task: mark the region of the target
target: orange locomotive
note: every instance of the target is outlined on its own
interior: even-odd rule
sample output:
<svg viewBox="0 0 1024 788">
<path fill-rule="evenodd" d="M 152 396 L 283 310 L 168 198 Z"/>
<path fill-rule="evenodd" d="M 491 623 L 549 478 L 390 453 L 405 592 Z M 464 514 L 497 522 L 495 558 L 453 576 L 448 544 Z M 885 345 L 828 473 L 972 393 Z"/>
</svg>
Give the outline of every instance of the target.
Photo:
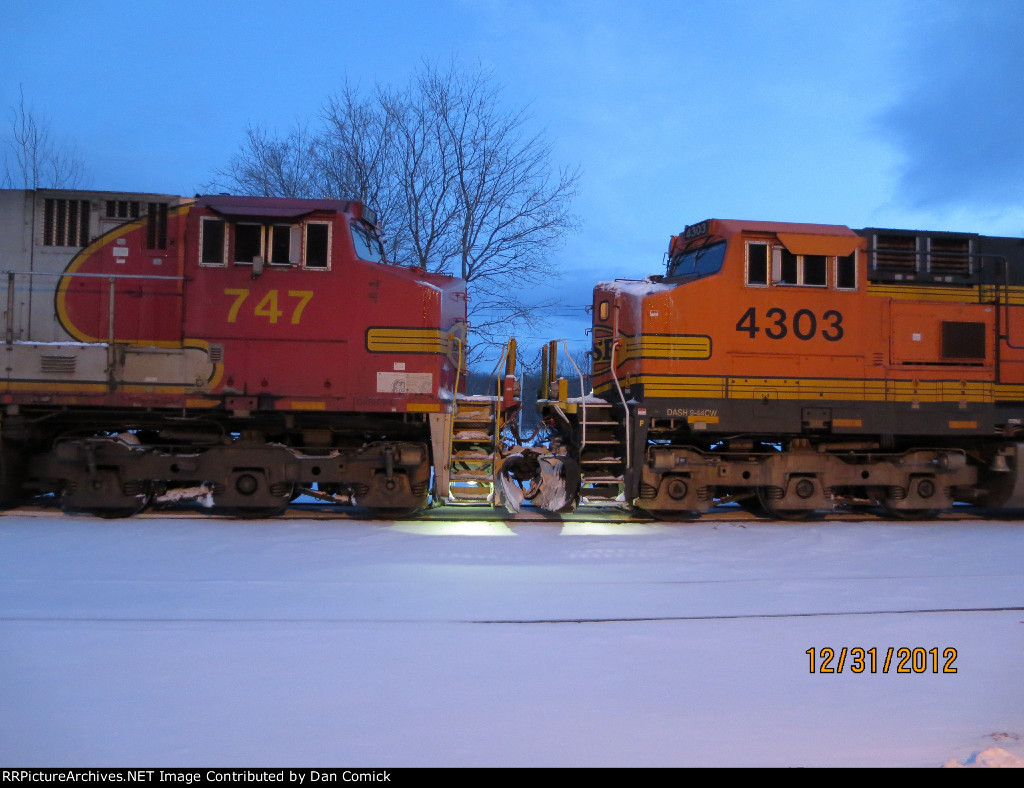
<svg viewBox="0 0 1024 788">
<path fill-rule="evenodd" d="M 388 511 L 412 510 L 428 503 L 433 462 L 446 463 L 450 445 L 441 437 L 459 386 L 466 321 L 465 282 L 385 263 L 371 213 L 358 202 L 206 196 L 189 199 L 167 195 L 53 191 L 0 191 L 1 253 L 6 295 L 0 491 L 6 503 L 28 492 L 57 492 L 65 509 L 114 516 L 138 511 L 151 501 L 199 500 L 220 510 L 250 515 L 275 514 L 300 492 Z"/>
<path fill-rule="evenodd" d="M 723 502 L 754 504 L 776 516 L 798 518 L 846 504 L 880 504 L 896 517 L 922 516 L 961 502 L 1000 507 L 1024 506 L 1024 443 L 1019 443 L 1024 414 L 1024 240 L 963 234 L 872 229 L 854 231 L 842 226 L 711 220 L 691 226 L 671 240 L 666 274 L 641 280 L 599 283 L 593 293 L 594 400 L 562 398 L 551 384 L 548 419 L 558 432 L 552 448 L 565 464 L 564 477 L 580 476 L 582 498 L 617 498 L 666 517 L 699 513 Z"/>
</svg>

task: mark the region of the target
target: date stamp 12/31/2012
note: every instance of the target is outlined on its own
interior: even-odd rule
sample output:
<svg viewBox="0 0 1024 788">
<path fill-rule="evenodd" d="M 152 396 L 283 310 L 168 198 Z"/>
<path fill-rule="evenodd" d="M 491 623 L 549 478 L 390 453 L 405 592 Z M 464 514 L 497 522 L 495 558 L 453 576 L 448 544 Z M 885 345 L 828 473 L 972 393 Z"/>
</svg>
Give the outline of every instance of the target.
<svg viewBox="0 0 1024 788">
<path fill-rule="evenodd" d="M 856 674 L 867 673 L 881 673 L 912 674 L 934 673 L 957 674 L 955 663 L 958 655 L 956 648 L 891 647 L 883 649 L 873 647 L 809 648 L 805 653 L 809 658 L 809 673 L 832 674 L 847 672 Z"/>
</svg>

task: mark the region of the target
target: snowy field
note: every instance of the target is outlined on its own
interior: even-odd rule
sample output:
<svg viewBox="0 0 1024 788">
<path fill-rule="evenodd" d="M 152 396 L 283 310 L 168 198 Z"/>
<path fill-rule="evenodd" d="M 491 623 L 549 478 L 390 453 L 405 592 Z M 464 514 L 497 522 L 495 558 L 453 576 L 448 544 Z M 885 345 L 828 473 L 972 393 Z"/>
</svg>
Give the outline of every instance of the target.
<svg viewBox="0 0 1024 788">
<path fill-rule="evenodd" d="M 403 524 L 303 519 L 269 522 L 192 519 L 101 520 L 11 513 L 0 520 L 0 766 L 915 766 L 1024 765 L 1024 523 L 1006 522 L 776 524 L 758 521 L 687 524 L 412 522 Z M 821 673 L 821 648 L 848 649 L 842 673 Z M 899 648 L 918 649 L 925 672 L 897 673 Z M 876 671 L 854 672 L 854 648 L 876 649 Z"/>
</svg>

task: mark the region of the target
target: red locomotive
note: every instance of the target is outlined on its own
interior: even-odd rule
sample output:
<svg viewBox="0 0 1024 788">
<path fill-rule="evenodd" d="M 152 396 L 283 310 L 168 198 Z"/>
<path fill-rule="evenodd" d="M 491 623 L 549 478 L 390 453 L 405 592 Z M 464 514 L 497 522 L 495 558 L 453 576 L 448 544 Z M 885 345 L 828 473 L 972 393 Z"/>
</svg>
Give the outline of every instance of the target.
<svg viewBox="0 0 1024 788">
<path fill-rule="evenodd" d="M 384 260 L 372 213 L 358 202 L 209 196 L 186 199 L 167 195 L 53 191 L 0 191 L 1 252 L 7 288 L 5 315 L 5 375 L 2 381 L 2 496 L 9 503 L 26 491 L 59 493 L 64 509 L 114 516 L 138 511 L 151 501 L 199 500 L 220 510 L 250 515 L 275 514 L 300 492 L 386 511 L 411 510 L 428 504 L 433 462 L 446 462 L 451 440 L 443 438 L 460 382 L 466 323 L 466 285 L 459 279 L 391 265 Z"/>
</svg>

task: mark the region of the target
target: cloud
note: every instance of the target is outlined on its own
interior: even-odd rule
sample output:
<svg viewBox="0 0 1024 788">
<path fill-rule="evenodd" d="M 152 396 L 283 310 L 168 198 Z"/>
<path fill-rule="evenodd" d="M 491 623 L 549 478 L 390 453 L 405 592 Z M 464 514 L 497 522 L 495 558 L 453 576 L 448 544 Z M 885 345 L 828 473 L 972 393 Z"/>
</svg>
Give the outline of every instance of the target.
<svg viewBox="0 0 1024 788">
<path fill-rule="evenodd" d="M 1024 5 L 1017 0 L 981 0 L 962 4 L 917 0 L 908 6 L 909 14 L 902 32 L 903 74 L 895 76 L 906 84 L 899 101 L 881 116 L 882 126 L 903 156 L 899 186 L 900 198 L 915 207 L 1024 207 Z"/>
</svg>

